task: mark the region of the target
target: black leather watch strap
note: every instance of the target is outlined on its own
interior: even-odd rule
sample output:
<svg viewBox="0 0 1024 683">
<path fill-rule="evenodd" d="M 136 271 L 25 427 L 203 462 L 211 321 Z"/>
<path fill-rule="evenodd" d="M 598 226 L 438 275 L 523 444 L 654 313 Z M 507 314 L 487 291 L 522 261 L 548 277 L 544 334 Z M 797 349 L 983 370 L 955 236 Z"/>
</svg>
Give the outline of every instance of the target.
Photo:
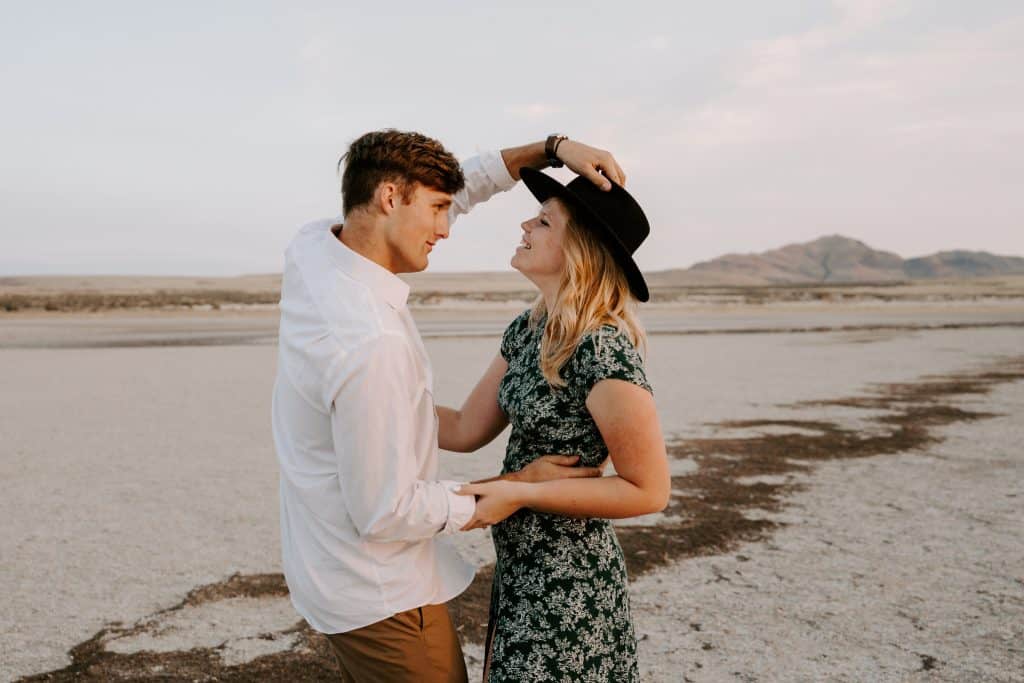
<svg viewBox="0 0 1024 683">
<path fill-rule="evenodd" d="M 545 156 L 551 168 L 558 168 L 565 165 L 557 156 L 557 149 L 561 142 L 567 139 L 567 136 L 559 134 L 552 134 L 547 137 L 545 144 Z"/>
</svg>

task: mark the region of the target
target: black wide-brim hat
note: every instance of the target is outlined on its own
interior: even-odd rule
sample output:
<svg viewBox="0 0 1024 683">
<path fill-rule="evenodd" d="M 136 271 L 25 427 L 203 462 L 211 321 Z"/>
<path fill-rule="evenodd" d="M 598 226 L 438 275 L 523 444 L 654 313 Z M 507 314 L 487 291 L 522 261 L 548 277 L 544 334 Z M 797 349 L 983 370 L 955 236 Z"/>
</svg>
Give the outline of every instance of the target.
<svg viewBox="0 0 1024 683">
<path fill-rule="evenodd" d="M 611 190 L 603 190 L 583 176 L 578 176 L 566 185 L 535 169 L 524 167 L 520 169 L 521 180 L 541 203 L 554 196 L 564 201 L 580 214 L 587 228 L 591 229 L 607 248 L 626 276 L 632 294 L 641 302 L 649 301 L 649 291 L 643 276 L 632 255 L 649 234 L 650 227 L 644 212 L 634 198 L 623 188 L 613 181 Z"/>
</svg>

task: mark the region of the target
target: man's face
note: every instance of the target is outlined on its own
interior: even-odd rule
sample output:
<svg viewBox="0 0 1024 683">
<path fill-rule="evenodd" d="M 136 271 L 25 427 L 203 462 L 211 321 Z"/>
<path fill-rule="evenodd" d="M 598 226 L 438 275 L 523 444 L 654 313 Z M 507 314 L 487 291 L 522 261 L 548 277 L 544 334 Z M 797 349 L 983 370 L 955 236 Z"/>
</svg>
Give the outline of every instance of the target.
<svg viewBox="0 0 1024 683">
<path fill-rule="evenodd" d="M 427 267 L 430 252 L 439 240 L 447 238 L 449 234 L 449 209 L 452 203 L 452 195 L 416 183 L 413 193 L 408 203 L 400 201 L 396 204 L 387 238 L 392 264 L 391 271 L 397 273 L 422 271 Z"/>
</svg>

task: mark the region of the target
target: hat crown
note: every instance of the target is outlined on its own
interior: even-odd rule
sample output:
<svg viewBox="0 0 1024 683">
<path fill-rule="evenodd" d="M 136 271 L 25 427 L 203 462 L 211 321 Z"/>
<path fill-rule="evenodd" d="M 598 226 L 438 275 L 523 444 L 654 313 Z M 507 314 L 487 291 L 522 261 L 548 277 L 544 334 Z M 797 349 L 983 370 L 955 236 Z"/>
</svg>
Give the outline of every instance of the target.
<svg viewBox="0 0 1024 683">
<path fill-rule="evenodd" d="M 611 190 L 602 190 L 591 181 L 579 175 L 566 185 L 567 189 L 586 205 L 589 210 L 603 221 L 605 225 L 632 255 L 649 235 L 650 227 L 644 212 L 634 198 L 621 187 L 613 182 Z"/>
</svg>

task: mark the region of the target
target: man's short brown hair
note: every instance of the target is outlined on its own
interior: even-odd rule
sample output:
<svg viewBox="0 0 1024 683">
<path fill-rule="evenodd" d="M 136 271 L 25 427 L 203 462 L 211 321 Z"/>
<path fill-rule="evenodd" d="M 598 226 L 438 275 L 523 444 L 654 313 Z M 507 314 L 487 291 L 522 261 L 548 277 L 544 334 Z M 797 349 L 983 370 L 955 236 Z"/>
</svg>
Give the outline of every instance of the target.
<svg viewBox="0 0 1024 683">
<path fill-rule="evenodd" d="M 366 133 L 354 141 L 339 162 L 339 167 L 344 164 L 341 189 L 343 202 L 343 213 L 347 216 L 351 210 L 370 202 L 378 185 L 383 182 L 396 182 L 401 188 L 403 202 L 410 201 L 416 183 L 453 195 L 464 187 L 465 179 L 458 161 L 438 141 L 418 133 L 388 129 Z"/>
</svg>

